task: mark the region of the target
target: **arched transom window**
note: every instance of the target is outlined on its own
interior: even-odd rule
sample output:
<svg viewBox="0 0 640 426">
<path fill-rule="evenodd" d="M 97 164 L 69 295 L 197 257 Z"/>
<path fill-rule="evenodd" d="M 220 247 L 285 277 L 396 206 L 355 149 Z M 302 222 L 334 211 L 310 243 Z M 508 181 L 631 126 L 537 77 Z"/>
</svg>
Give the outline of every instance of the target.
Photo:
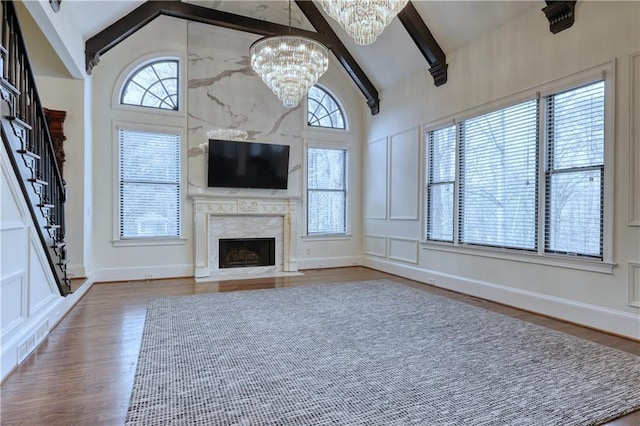
<svg viewBox="0 0 640 426">
<path fill-rule="evenodd" d="M 160 60 L 145 65 L 133 72 L 124 85 L 121 97 L 121 104 L 140 106 L 168 110 L 178 110 L 178 60 Z"/>
<path fill-rule="evenodd" d="M 308 126 L 321 127 L 340 129 L 345 129 L 345 122 L 342 110 L 335 99 L 325 90 L 317 86 L 313 86 L 308 93 L 308 103 L 307 107 L 308 113 Z"/>
</svg>

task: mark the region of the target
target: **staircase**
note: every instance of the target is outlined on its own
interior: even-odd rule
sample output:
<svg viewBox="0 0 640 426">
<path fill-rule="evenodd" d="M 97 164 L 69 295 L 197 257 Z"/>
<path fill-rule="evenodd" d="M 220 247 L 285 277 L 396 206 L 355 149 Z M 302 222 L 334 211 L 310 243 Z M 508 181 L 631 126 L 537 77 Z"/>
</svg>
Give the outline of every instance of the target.
<svg viewBox="0 0 640 426">
<path fill-rule="evenodd" d="M 9 156 L 39 235 L 61 295 L 65 296 L 71 293 L 71 278 L 67 271 L 68 260 L 65 239 L 65 226 L 64 205 L 66 196 L 65 187 L 56 158 L 53 143 L 36 86 L 33 72 L 15 10 L 13 2 L 3 0 L 0 4 L 3 19 L 0 40 L 0 105 L 1 137 Z"/>
</svg>

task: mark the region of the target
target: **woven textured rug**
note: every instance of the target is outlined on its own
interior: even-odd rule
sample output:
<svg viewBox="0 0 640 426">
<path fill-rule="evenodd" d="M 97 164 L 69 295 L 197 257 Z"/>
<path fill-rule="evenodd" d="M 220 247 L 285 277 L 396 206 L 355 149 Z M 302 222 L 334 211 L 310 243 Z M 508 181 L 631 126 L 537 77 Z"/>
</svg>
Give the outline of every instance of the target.
<svg viewBox="0 0 640 426">
<path fill-rule="evenodd" d="M 371 281 L 154 299 L 149 303 L 135 379 L 125 425 L 533 425 L 596 425 L 640 408 L 640 360 L 638 356 L 389 281 Z"/>
</svg>

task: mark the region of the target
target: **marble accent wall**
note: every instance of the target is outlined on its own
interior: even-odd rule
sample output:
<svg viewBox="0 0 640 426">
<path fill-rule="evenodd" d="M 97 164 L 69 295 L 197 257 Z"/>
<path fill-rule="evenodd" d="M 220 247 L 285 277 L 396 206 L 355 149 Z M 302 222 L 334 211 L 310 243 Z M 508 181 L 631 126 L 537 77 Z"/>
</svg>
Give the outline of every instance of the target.
<svg viewBox="0 0 640 426">
<path fill-rule="evenodd" d="M 188 181 L 190 194 L 205 195 L 229 195 L 233 194 L 271 197 L 301 197 L 302 188 L 302 137 L 304 109 L 301 105 L 292 109 L 284 108 L 279 100 L 254 72 L 249 63 L 249 47 L 260 36 L 196 23 L 189 23 L 187 28 L 188 46 L 187 71 L 188 101 Z M 290 145 L 289 177 L 287 190 L 216 189 L 207 188 L 207 132 L 216 128 L 232 128 L 247 131 L 249 141 Z"/>
</svg>

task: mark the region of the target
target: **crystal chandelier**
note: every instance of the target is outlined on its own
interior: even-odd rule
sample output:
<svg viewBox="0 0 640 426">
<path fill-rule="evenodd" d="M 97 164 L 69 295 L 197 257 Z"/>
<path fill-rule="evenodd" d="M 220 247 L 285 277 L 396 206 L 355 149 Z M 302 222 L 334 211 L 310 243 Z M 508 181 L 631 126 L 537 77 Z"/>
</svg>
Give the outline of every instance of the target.
<svg viewBox="0 0 640 426">
<path fill-rule="evenodd" d="M 407 4 L 409 0 L 319 0 L 319 2 L 327 14 L 337 21 L 354 40 L 357 44 L 364 45 L 372 44 L 376 39 L 390 23 L 393 19 Z"/>
<path fill-rule="evenodd" d="M 265 84 L 274 92 L 287 108 L 294 108 L 328 68 L 328 50 L 323 44 L 310 38 L 288 34 L 290 35 L 268 36 L 260 39 L 251 45 L 250 51 L 251 59 L 251 65 L 255 72 L 260 75 Z M 291 31 L 291 5 L 289 1 L 289 31 Z"/>
<path fill-rule="evenodd" d="M 209 139 L 230 140 L 246 140 L 248 136 L 247 132 L 243 130 L 234 128 L 215 128 L 208 131 L 207 135 Z"/>
</svg>

